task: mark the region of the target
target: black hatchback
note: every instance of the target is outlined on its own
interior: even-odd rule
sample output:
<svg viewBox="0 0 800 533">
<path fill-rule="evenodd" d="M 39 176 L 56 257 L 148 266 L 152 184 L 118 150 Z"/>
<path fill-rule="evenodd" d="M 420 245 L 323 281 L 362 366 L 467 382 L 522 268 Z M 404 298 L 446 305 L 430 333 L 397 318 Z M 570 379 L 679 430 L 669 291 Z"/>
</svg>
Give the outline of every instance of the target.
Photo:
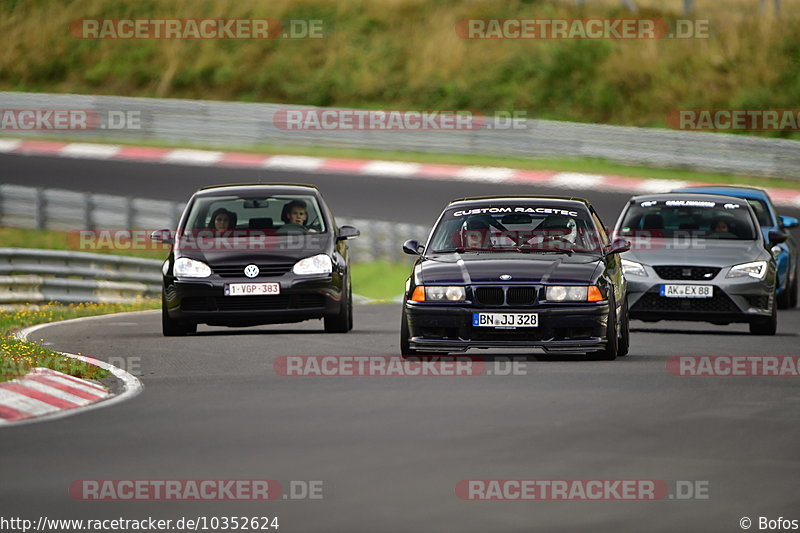
<svg viewBox="0 0 800 533">
<path fill-rule="evenodd" d="M 352 293 L 346 240 L 360 235 L 357 229 L 349 226 L 337 227 L 331 212 L 314 186 L 294 184 L 244 184 L 207 187 L 196 192 L 189 201 L 181 217 L 177 233 L 161 230 L 152 234 L 155 241 L 172 244 L 170 253 L 163 265 L 162 328 L 164 336 L 179 336 L 195 332 L 198 324 L 237 326 L 298 322 L 310 319 L 324 319 L 324 331 L 344 333 L 352 329 Z"/>
<path fill-rule="evenodd" d="M 628 243 L 622 240 L 611 243 L 594 209 L 584 199 L 547 197 L 481 197 L 454 201 L 445 208 L 425 246 L 415 241 L 406 241 L 404 251 L 419 256 L 407 282 L 402 313 L 400 345 L 402 356 L 459 351 L 474 348 L 538 348 L 548 351 L 591 353 L 597 359 L 613 359 L 628 352 L 629 334 L 625 281 L 618 253 L 628 249 Z"/>
</svg>

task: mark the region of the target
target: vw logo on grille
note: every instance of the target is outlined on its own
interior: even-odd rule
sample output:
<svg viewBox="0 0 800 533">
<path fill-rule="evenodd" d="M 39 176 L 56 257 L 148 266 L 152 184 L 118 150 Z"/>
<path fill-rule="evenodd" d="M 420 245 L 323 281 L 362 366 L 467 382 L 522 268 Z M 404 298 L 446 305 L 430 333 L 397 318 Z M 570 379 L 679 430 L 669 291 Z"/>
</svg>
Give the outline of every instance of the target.
<svg viewBox="0 0 800 533">
<path fill-rule="evenodd" d="M 257 277 L 259 273 L 259 269 L 257 265 L 253 264 L 248 264 L 244 269 L 244 274 L 249 278 L 253 278 Z"/>
<path fill-rule="evenodd" d="M 512 276 L 507 274 L 502 274 L 501 276 L 500 274 L 500 279 L 504 281 L 508 281 L 508 280 L 512 279 Z"/>
</svg>

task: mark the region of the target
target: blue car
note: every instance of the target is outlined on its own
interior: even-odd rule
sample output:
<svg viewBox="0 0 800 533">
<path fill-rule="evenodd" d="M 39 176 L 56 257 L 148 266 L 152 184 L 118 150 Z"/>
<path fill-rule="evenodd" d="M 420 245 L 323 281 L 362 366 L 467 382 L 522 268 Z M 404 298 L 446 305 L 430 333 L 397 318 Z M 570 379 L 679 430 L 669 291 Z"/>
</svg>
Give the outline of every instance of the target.
<svg viewBox="0 0 800 533">
<path fill-rule="evenodd" d="M 761 189 L 743 186 L 693 186 L 674 190 L 670 192 L 711 194 L 735 197 L 745 199 L 752 207 L 756 215 L 766 242 L 770 231 L 777 231 L 786 233 L 788 237 L 785 242 L 773 246 L 771 251 L 776 259 L 778 267 L 777 278 L 777 302 L 780 309 L 792 308 L 796 306 L 798 295 L 798 249 L 796 241 L 787 229 L 797 227 L 800 222 L 797 218 L 786 216 L 779 216 L 767 192 Z"/>
</svg>

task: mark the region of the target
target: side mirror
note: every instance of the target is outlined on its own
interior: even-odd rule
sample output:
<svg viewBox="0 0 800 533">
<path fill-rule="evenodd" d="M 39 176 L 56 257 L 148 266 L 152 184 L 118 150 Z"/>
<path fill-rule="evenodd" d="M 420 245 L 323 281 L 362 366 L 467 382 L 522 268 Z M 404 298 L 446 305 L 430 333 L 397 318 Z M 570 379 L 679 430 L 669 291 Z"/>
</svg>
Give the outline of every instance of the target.
<svg viewBox="0 0 800 533">
<path fill-rule="evenodd" d="M 793 228 L 799 226 L 800 222 L 797 218 L 789 216 L 778 216 L 779 220 L 782 227 L 787 228 Z"/>
<path fill-rule="evenodd" d="M 606 253 L 608 255 L 620 253 L 628 251 L 631 249 L 631 243 L 626 240 L 621 238 L 617 238 L 611 243 L 610 247 Z"/>
<path fill-rule="evenodd" d="M 403 250 L 406 254 L 413 255 L 421 255 L 424 251 L 424 246 L 420 245 L 417 240 L 407 240 L 403 245 Z"/>
<path fill-rule="evenodd" d="M 336 240 L 346 240 L 354 238 L 359 236 L 360 232 L 356 227 L 344 225 L 346 226 L 340 226 L 338 235 Z"/>
<path fill-rule="evenodd" d="M 785 233 L 773 230 L 768 232 L 768 240 L 771 245 L 776 245 L 782 243 L 786 241 L 788 236 Z"/>
<path fill-rule="evenodd" d="M 161 229 L 153 232 L 150 237 L 153 242 L 161 243 L 166 244 L 173 244 L 174 241 L 172 236 L 172 232 L 167 229 Z"/>
</svg>

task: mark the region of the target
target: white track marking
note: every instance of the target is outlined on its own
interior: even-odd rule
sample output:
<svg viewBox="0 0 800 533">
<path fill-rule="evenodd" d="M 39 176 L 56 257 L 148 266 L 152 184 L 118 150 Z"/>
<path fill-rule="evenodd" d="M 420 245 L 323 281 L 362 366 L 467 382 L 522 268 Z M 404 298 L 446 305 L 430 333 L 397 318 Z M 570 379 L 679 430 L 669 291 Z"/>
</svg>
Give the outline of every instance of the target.
<svg viewBox="0 0 800 533">
<path fill-rule="evenodd" d="M 71 143 L 61 149 L 60 154 L 69 157 L 78 158 L 101 159 L 107 159 L 115 156 L 120 151 L 121 147 L 114 145 L 95 144 L 85 143 Z"/>
</svg>

